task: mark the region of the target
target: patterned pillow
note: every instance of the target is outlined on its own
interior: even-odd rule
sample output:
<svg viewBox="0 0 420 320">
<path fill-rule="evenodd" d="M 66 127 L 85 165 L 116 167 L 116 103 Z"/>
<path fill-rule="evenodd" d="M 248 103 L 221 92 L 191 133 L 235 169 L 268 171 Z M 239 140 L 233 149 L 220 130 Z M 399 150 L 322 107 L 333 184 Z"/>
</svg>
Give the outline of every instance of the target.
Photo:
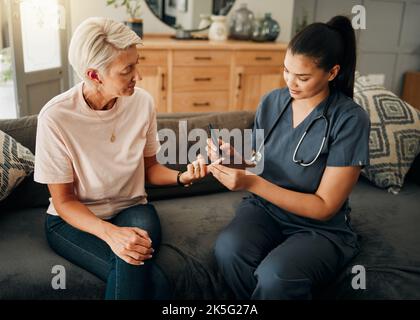
<svg viewBox="0 0 420 320">
<path fill-rule="evenodd" d="M 356 74 L 354 93 L 354 100 L 368 112 L 371 122 L 371 127 L 369 147 L 370 157 L 370 165 L 365 167 L 361 173 L 380 188 L 387 188 L 390 193 L 397 194 L 403 186 L 404 179 L 414 160 L 420 152 L 420 112 L 399 98 L 393 93 L 381 86 L 375 85 L 370 83 L 369 78 Z"/>
<path fill-rule="evenodd" d="M 34 168 L 34 156 L 29 149 L 23 146 L 4 132 L 0 131 L 0 201 L 4 200 L 12 191 L 15 188 L 22 182 L 24 178 L 32 173 Z"/>
</svg>

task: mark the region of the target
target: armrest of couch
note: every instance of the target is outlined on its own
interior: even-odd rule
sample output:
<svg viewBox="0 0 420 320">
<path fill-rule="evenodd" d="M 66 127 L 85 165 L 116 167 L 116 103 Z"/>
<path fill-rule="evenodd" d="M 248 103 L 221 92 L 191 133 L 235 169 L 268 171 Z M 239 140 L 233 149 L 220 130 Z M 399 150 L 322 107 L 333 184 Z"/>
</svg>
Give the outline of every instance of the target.
<svg viewBox="0 0 420 320">
<path fill-rule="evenodd" d="M 0 211 L 7 210 L 18 210 L 28 208 L 47 207 L 49 204 L 49 200 L 50 194 L 47 185 L 40 184 L 35 182 L 33 178 L 33 173 L 26 177 L 17 188 L 12 191 L 12 192 L 7 198 L 0 202 Z"/>
<path fill-rule="evenodd" d="M 412 181 L 419 185 L 420 185 L 420 154 L 419 154 L 414 161 L 408 173 L 407 174 L 407 180 Z"/>
</svg>

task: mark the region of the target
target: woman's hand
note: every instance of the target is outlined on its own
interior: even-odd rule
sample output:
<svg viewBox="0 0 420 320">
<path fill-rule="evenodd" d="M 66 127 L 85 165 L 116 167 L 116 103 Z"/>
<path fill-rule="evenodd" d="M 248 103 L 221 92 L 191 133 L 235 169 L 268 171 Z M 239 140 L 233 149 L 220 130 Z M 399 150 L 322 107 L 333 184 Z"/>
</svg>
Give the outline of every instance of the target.
<svg viewBox="0 0 420 320">
<path fill-rule="evenodd" d="M 201 154 L 199 154 L 196 160 L 192 163 L 187 166 L 187 171 L 184 172 L 180 177 L 180 182 L 185 185 L 188 185 L 196 181 L 205 177 L 208 173 L 206 162 L 204 158 Z"/>
<path fill-rule="evenodd" d="M 252 187 L 256 180 L 257 176 L 253 174 L 248 171 L 241 169 L 228 168 L 228 167 L 218 164 L 211 164 L 208 170 L 212 173 L 215 178 L 231 191 L 248 190 Z"/>
<path fill-rule="evenodd" d="M 135 227 L 119 227 L 105 221 L 105 241 L 116 255 L 126 262 L 130 264 L 138 266 L 144 264 L 144 261 L 152 258 L 152 254 L 154 251 L 152 247 L 152 242 L 146 231 Z"/>
</svg>

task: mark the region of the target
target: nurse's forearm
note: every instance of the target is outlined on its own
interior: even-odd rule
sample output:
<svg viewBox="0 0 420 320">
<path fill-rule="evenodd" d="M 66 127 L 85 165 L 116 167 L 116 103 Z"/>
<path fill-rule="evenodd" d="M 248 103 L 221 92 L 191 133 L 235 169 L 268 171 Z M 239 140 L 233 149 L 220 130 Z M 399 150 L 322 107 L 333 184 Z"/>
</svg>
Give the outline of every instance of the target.
<svg viewBox="0 0 420 320">
<path fill-rule="evenodd" d="M 289 190 L 278 186 L 258 176 L 252 176 L 252 181 L 249 185 L 248 191 L 249 191 L 261 197 L 279 207 L 294 214 L 305 217 L 324 221 L 330 219 L 331 215 L 323 199 L 315 194 L 308 194 Z"/>
</svg>

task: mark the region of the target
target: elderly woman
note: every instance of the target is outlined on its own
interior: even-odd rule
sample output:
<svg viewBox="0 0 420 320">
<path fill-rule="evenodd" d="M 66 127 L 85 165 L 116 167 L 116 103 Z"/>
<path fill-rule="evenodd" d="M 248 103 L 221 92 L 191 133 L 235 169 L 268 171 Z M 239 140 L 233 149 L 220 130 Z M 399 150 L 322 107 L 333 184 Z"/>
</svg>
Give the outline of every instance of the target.
<svg viewBox="0 0 420 320">
<path fill-rule="evenodd" d="M 125 25 L 105 18 L 90 18 L 82 23 L 74 33 L 69 50 L 69 61 L 83 81 L 67 91 L 54 98 L 45 105 L 38 116 L 35 174 L 35 181 L 48 185 L 51 196 L 46 219 L 46 235 L 50 246 L 60 255 L 107 282 L 105 299 L 150 299 L 168 283 L 155 281 L 152 270 L 158 269 L 153 260 L 159 247 L 161 236 L 160 222 L 154 207 L 148 203 L 145 188 L 145 180 L 154 185 L 189 184 L 207 174 L 205 162 L 201 157 L 188 166 L 188 170 L 183 173 L 169 169 L 159 164 L 156 159 L 158 148 L 156 116 L 153 100 L 147 92 L 134 86 L 139 79 L 137 69 L 139 55 L 136 47 L 142 40 Z"/>
</svg>

